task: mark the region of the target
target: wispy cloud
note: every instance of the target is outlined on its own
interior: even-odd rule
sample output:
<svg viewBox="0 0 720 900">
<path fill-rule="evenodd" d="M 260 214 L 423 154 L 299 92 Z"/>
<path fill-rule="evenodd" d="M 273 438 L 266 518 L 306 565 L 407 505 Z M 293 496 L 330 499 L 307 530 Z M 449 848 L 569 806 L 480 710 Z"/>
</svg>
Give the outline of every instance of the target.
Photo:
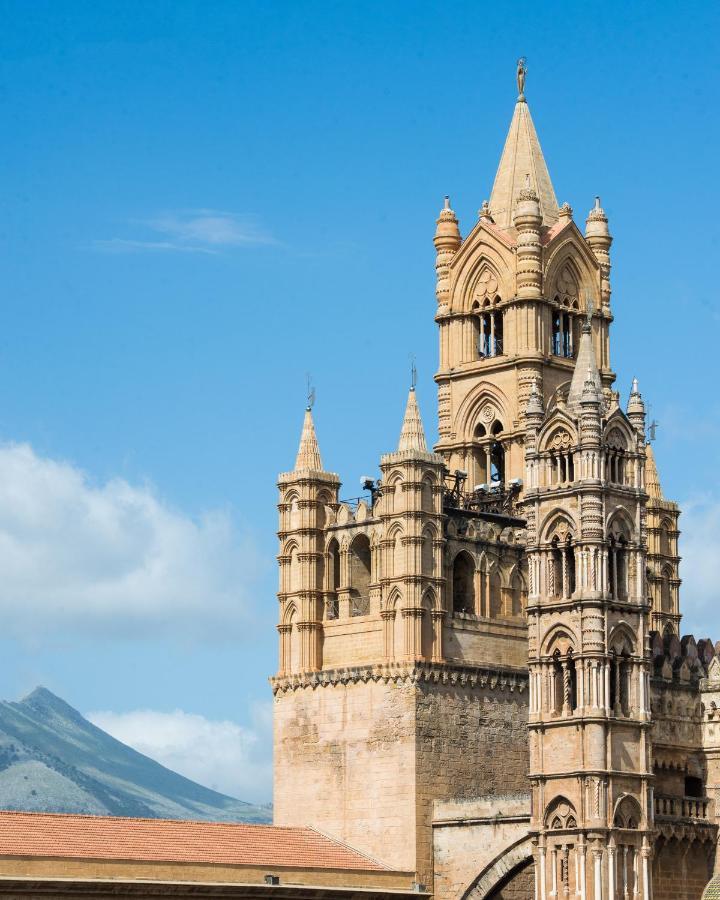
<svg viewBox="0 0 720 900">
<path fill-rule="evenodd" d="M 180 710 L 166 712 L 144 709 L 121 713 L 106 711 L 89 712 L 86 718 L 119 740 L 180 774 L 208 787 L 242 800 L 267 803 L 272 793 L 271 704 L 257 704 L 252 709 L 252 725 L 248 728 L 228 720 L 214 720 Z"/>
<path fill-rule="evenodd" d="M 127 224 L 142 233 L 131 237 L 116 237 L 93 241 L 93 249 L 114 253 L 143 252 L 174 252 L 216 254 L 227 250 L 256 245 L 273 245 L 279 242 L 252 217 L 231 212 L 208 209 L 197 209 L 162 213 L 147 219 L 132 220 Z"/>
</svg>

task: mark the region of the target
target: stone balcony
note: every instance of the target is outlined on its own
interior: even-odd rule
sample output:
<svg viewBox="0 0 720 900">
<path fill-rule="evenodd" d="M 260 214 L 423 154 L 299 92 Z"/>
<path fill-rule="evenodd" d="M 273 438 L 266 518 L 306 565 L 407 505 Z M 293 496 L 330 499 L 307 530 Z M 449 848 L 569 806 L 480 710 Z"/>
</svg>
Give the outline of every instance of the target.
<svg viewBox="0 0 720 900">
<path fill-rule="evenodd" d="M 715 820 L 714 802 L 710 798 L 684 797 L 674 797 L 662 795 L 655 795 L 655 819 L 667 819 L 712 822 Z"/>
</svg>

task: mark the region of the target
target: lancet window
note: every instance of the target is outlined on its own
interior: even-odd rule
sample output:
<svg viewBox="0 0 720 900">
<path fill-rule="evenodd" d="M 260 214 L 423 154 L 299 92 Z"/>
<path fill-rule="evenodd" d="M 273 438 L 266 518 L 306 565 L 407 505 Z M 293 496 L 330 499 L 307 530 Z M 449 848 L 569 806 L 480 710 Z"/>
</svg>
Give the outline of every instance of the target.
<svg viewBox="0 0 720 900">
<path fill-rule="evenodd" d="M 568 312 L 561 309 L 553 312 L 552 323 L 552 354 L 566 358 L 573 358 L 575 353 L 574 328 L 574 317 Z M 560 299 L 556 297 L 556 303 Z"/>
<path fill-rule="evenodd" d="M 662 571 L 660 587 L 661 599 L 661 610 L 664 612 L 673 613 L 673 608 L 672 585 L 671 581 L 673 576 L 672 569 L 666 566 Z"/>
<path fill-rule="evenodd" d="M 339 601 L 338 594 L 340 583 L 340 555 L 339 546 L 337 540 L 333 538 L 330 542 L 327 549 L 326 558 L 325 576 L 326 580 L 325 615 L 326 619 L 333 620 L 338 618 L 339 612 Z"/>
<path fill-rule="evenodd" d="M 631 664 L 627 657 L 627 652 L 619 653 L 614 651 L 610 661 L 610 706 L 616 716 L 628 716 L 630 711 Z"/>
<path fill-rule="evenodd" d="M 569 599 L 576 589 L 575 557 L 572 537 L 569 533 L 562 539 L 558 534 L 552 539 L 549 559 L 548 578 L 548 592 L 550 596 L 562 599 Z"/>
<path fill-rule="evenodd" d="M 618 536 L 612 534 L 609 539 L 608 568 L 608 578 L 609 592 L 614 599 L 621 600 L 626 600 L 628 596 L 628 550 L 626 537 L 622 534 Z"/>
<path fill-rule="evenodd" d="M 608 438 L 605 456 L 605 478 L 607 482 L 618 484 L 625 484 L 628 472 L 628 464 L 626 443 L 622 435 L 615 429 Z"/>
<path fill-rule="evenodd" d="M 462 550 L 456 557 L 453 564 L 452 587 L 453 611 L 457 613 L 475 613 L 476 609 L 475 598 L 475 566 L 472 557 Z"/>
<path fill-rule="evenodd" d="M 352 616 L 365 615 L 369 614 L 369 606 L 371 571 L 371 550 L 368 536 L 360 534 L 356 536 L 350 547 L 349 556 L 350 591 L 350 611 Z"/>
<path fill-rule="evenodd" d="M 502 355 L 504 351 L 504 331 L 503 312 L 491 306 L 490 301 L 486 300 L 482 308 L 476 304 L 475 309 L 476 346 L 477 358 L 482 359 Z M 500 298 L 496 296 L 494 306 L 499 302 Z"/>
<path fill-rule="evenodd" d="M 554 652 L 552 668 L 554 713 L 559 716 L 569 716 L 577 709 L 577 672 L 572 647 L 564 654 L 558 649 Z"/>
</svg>

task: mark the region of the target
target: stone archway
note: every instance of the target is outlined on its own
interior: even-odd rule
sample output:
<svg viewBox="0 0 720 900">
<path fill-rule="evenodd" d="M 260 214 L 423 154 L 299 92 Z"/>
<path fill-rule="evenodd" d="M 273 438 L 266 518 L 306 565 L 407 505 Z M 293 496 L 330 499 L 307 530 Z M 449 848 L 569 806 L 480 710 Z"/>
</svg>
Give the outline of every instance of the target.
<svg viewBox="0 0 720 900">
<path fill-rule="evenodd" d="M 461 896 L 461 900 L 491 900 L 496 897 L 499 899 L 505 895 L 497 892 L 517 875 L 533 865 L 532 844 L 529 837 L 524 837 L 499 854 L 492 862 L 487 865 Z"/>
</svg>

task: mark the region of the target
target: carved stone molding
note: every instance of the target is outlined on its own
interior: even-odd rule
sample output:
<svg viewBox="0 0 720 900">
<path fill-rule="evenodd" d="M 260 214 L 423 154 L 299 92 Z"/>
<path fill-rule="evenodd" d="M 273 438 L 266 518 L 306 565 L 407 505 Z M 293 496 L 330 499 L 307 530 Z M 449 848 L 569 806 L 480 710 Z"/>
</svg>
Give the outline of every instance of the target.
<svg viewBox="0 0 720 900">
<path fill-rule="evenodd" d="M 528 673 L 523 670 L 509 670 L 480 667 L 460 666 L 447 663 L 403 662 L 399 663 L 380 663 L 321 671 L 311 671 L 285 676 L 278 676 L 270 679 L 273 695 L 304 689 L 312 689 L 359 683 L 380 682 L 391 683 L 439 684 L 489 690 L 505 691 L 509 693 L 524 693 L 528 686 Z"/>
</svg>

